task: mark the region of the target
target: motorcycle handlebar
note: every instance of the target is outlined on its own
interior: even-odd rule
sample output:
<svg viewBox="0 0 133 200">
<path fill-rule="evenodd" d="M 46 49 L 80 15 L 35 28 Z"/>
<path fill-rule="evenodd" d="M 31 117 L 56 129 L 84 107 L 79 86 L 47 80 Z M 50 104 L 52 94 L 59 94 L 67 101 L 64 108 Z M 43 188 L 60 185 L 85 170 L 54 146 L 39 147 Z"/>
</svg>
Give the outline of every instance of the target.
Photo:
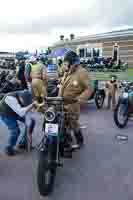
<svg viewBox="0 0 133 200">
<path fill-rule="evenodd" d="M 64 101 L 62 102 L 70 104 L 75 103 L 79 101 L 76 99 L 72 99 L 61 97 L 47 97 L 46 96 L 45 101 Z"/>
<path fill-rule="evenodd" d="M 65 104 L 70 104 L 79 103 L 80 104 L 81 103 L 88 104 L 88 101 L 86 100 L 82 100 L 81 98 L 81 100 L 74 98 L 76 99 L 71 99 L 64 97 L 66 98 L 62 97 L 47 97 L 43 100 L 47 102 L 53 102 L 51 101 L 55 102 L 53 101 L 58 102 L 63 102 Z"/>
</svg>

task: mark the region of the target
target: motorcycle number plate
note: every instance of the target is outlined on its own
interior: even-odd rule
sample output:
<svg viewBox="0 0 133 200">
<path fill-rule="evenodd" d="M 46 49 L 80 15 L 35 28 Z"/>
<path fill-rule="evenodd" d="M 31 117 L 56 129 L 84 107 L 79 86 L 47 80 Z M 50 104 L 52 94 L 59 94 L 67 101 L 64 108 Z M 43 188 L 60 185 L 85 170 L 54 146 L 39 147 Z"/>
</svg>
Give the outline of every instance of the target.
<svg viewBox="0 0 133 200">
<path fill-rule="evenodd" d="M 123 93 L 123 98 L 128 98 L 128 93 Z"/>
<path fill-rule="evenodd" d="M 58 124 L 46 123 L 45 128 L 45 133 L 48 135 L 54 136 L 58 136 L 58 132 L 59 128 Z"/>
</svg>

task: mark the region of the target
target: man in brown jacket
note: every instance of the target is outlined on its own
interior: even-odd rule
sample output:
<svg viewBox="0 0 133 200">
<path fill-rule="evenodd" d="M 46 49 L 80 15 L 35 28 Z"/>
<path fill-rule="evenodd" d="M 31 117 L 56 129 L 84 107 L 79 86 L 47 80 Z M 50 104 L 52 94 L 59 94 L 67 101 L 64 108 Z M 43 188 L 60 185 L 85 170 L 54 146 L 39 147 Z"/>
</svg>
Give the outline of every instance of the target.
<svg viewBox="0 0 133 200">
<path fill-rule="evenodd" d="M 30 73 L 31 78 L 32 82 L 31 80 L 31 85 L 34 99 L 39 103 L 43 103 L 44 99 L 47 95 L 47 80 L 48 82 L 47 75 L 47 71 L 45 66 L 35 58 L 34 57 L 31 61 L 32 65 L 31 70 L 31 75 Z"/>
<path fill-rule="evenodd" d="M 108 97 L 107 103 L 107 105 L 108 103 L 107 108 L 110 109 L 112 103 L 112 108 L 114 111 L 116 104 L 116 96 L 118 88 L 118 83 L 116 79 L 118 78 L 114 75 L 115 76 L 112 76 L 110 81 L 106 83 L 107 93 L 107 99 Z"/>
<path fill-rule="evenodd" d="M 71 51 L 67 53 L 64 58 L 64 69 L 65 71 L 63 79 L 62 79 L 59 91 L 59 96 L 65 97 L 64 98 L 66 101 L 67 99 L 65 107 L 66 111 L 70 114 L 69 117 L 69 124 L 74 131 L 75 136 L 77 141 L 77 143 L 80 147 L 83 143 L 83 137 L 82 133 L 80 129 L 79 123 L 80 111 L 80 105 L 88 100 L 92 93 L 91 84 L 90 86 L 90 81 L 88 73 L 85 69 L 80 66 L 80 60 L 76 53 L 72 51 Z M 74 102 L 73 104 L 73 100 L 75 100 Z"/>
</svg>

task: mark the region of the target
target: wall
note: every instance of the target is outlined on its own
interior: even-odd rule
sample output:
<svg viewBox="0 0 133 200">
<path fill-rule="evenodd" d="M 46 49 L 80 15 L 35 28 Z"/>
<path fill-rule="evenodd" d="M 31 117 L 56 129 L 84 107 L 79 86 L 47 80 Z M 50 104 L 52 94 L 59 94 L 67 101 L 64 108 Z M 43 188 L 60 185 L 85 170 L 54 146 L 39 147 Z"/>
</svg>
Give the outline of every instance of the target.
<svg viewBox="0 0 133 200">
<path fill-rule="evenodd" d="M 80 45 L 85 45 L 89 44 L 91 45 L 92 43 L 92 48 L 94 44 L 98 44 L 102 43 L 103 51 L 103 57 L 112 57 L 113 50 L 113 46 L 114 46 L 116 42 L 118 46 L 119 45 L 119 57 L 122 61 L 127 62 L 128 62 L 129 67 L 132 67 L 133 69 L 133 36 L 127 36 L 125 37 L 111 38 L 92 41 L 91 42 L 89 41 L 83 42 L 85 41 L 75 44 L 70 44 L 70 42 L 67 44 L 61 43 L 63 44 L 59 47 L 55 47 L 57 48 L 64 47 L 72 48 L 76 53 Z"/>
<path fill-rule="evenodd" d="M 133 35 L 132 37 L 128 37 L 128 61 L 129 67 L 132 67 L 133 69 Z"/>
</svg>

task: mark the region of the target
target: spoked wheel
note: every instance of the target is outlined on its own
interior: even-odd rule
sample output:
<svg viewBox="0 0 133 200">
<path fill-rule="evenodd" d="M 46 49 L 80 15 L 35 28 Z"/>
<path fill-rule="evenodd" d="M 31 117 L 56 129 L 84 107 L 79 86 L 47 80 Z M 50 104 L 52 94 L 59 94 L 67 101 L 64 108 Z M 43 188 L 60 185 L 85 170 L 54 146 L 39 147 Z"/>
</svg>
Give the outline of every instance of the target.
<svg viewBox="0 0 133 200">
<path fill-rule="evenodd" d="M 119 102 L 114 112 L 114 118 L 115 124 L 118 126 L 116 127 L 123 128 L 127 125 L 128 121 L 128 110 L 125 109 L 125 104 L 122 104 Z"/>
<path fill-rule="evenodd" d="M 98 92 L 97 94 L 96 92 L 95 101 L 96 105 L 98 109 L 101 109 L 103 107 L 105 96 L 105 94 Z"/>
<path fill-rule="evenodd" d="M 47 144 L 47 146 L 45 150 L 39 152 L 39 156 L 37 172 L 37 180 L 38 188 L 40 195 L 45 196 L 49 195 L 53 190 L 54 186 L 55 179 L 56 175 L 57 163 L 56 164 L 57 152 L 57 144 L 56 142 L 52 144 Z"/>
<path fill-rule="evenodd" d="M 38 188 L 40 195 L 45 196 L 49 195 L 53 190 L 54 184 L 56 173 L 56 167 L 54 163 L 53 165 L 49 163 L 49 158 L 48 153 L 43 154 L 43 153 L 40 152 L 40 155 L 38 163 L 37 176 L 37 180 Z"/>
</svg>

